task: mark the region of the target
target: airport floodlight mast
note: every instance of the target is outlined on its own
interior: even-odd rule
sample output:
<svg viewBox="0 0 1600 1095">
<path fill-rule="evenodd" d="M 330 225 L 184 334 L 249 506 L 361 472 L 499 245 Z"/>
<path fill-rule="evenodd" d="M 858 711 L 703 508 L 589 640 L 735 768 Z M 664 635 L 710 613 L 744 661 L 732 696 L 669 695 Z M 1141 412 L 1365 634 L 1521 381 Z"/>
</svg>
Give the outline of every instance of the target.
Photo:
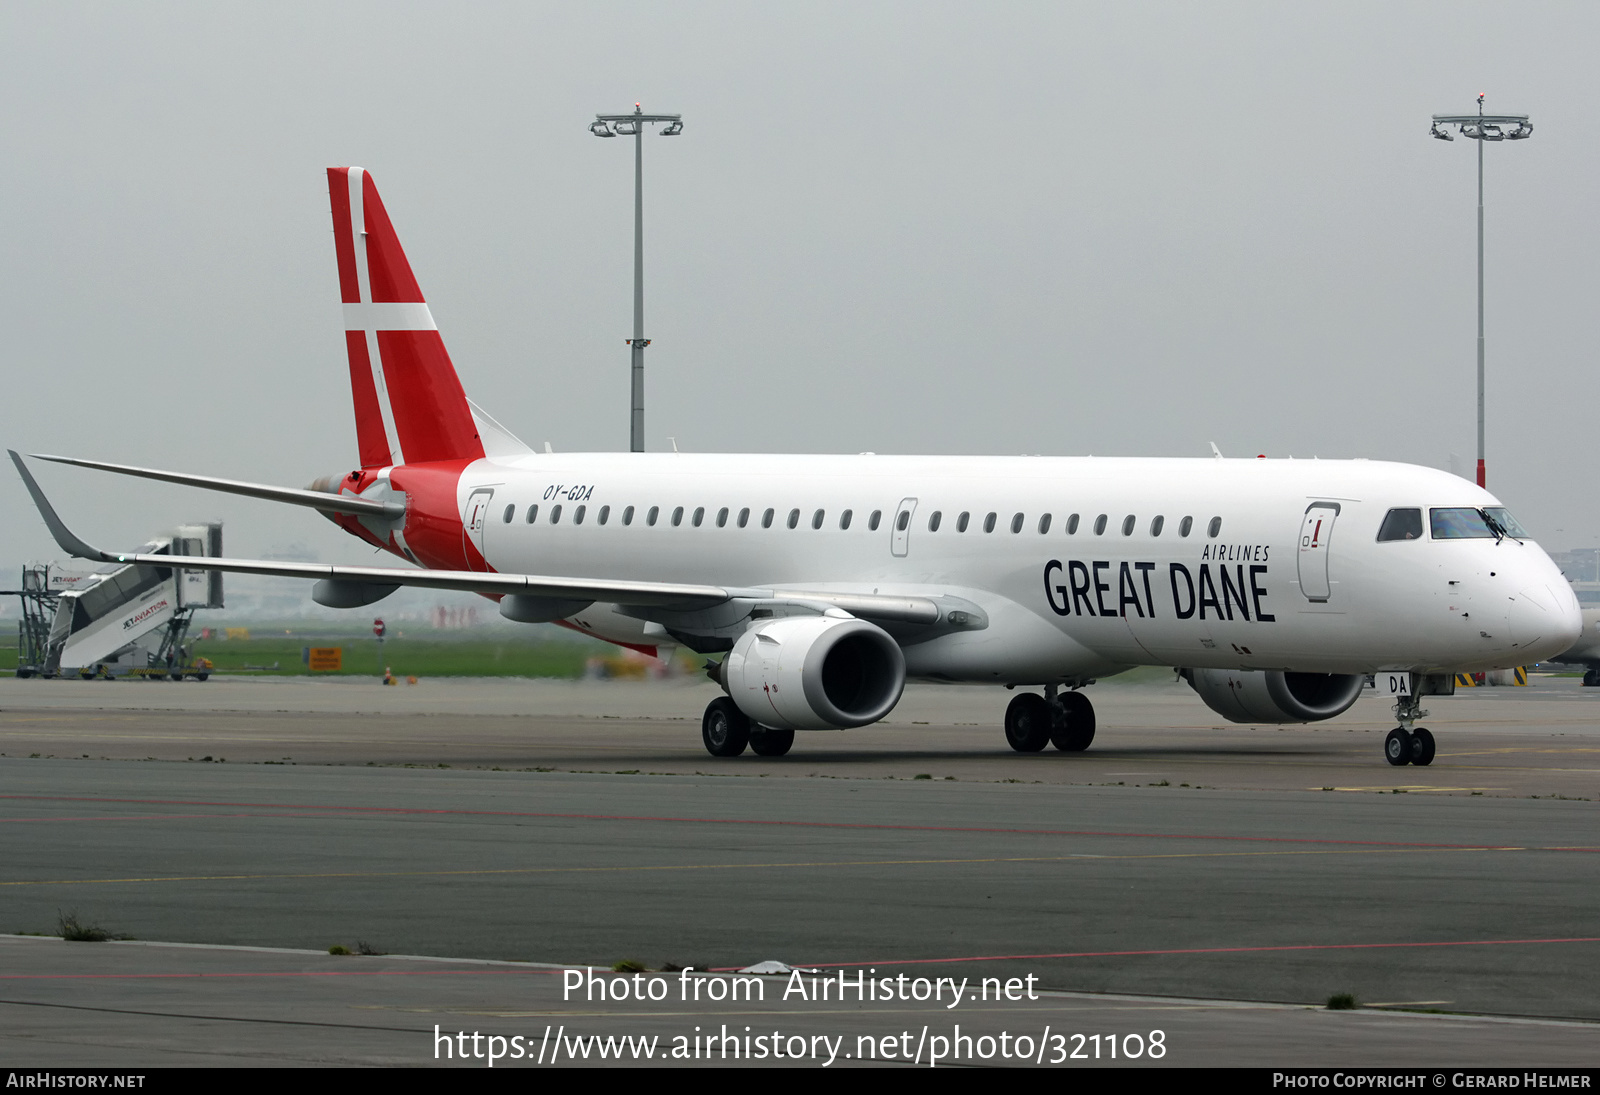
<svg viewBox="0 0 1600 1095">
<path fill-rule="evenodd" d="M 1433 115 L 1430 133 L 1435 138 L 1447 141 L 1454 139 L 1447 127 L 1455 126 L 1462 136 L 1477 140 L 1478 182 L 1477 236 L 1477 298 L 1478 320 L 1477 345 L 1477 485 L 1486 487 L 1485 435 L 1484 238 L 1483 169 L 1483 150 L 1485 142 L 1524 139 L 1532 135 L 1533 128 L 1527 115 L 1484 115 L 1484 96 L 1481 92 L 1477 99 L 1478 111 L 1476 115 Z"/>
<path fill-rule="evenodd" d="M 588 129 L 597 137 L 631 136 L 635 137 L 635 204 L 633 311 L 633 337 L 627 341 L 631 349 L 631 389 L 630 452 L 644 452 L 644 350 L 650 343 L 644 335 L 643 304 L 642 175 L 642 134 L 647 124 L 662 124 L 661 136 L 674 136 L 682 133 L 681 115 L 644 114 L 637 102 L 632 114 L 598 115 Z"/>
</svg>

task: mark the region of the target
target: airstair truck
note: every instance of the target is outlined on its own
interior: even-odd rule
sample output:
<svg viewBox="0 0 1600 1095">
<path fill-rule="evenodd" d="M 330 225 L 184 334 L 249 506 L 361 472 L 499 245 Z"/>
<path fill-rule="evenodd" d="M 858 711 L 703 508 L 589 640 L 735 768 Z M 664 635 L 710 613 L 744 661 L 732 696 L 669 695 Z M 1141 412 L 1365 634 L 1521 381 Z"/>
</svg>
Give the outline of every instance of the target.
<svg viewBox="0 0 1600 1095">
<path fill-rule="evenodd" d="M 111 564 L 91 580 L 80 581 L 60 592 L 45 649 L 41 676 L 79 675 L 83 677 L 132 675 L 177 680 L 189 675 L 204 681 L 209 667 L 189 660 L 184 642 L 195 609 L 223 607 L 221 573 L 162 567 Z M 140 548 L 140 553 L 172 557 L 221 555 L 221 524 L 185 526 Z"/>
</svg>

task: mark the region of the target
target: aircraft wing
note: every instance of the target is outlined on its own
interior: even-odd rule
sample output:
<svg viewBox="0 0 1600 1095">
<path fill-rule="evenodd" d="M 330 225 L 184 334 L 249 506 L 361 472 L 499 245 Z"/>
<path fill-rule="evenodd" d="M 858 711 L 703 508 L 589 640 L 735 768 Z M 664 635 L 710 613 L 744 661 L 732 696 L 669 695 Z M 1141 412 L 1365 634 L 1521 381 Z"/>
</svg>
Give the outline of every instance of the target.
<svg viewBox="0 0 1600 1095">
<path fill-rule="evenodd" d="M 690 612 L 740 600 L 759 601 L 776 600 L 813 602 L 833 606 L 859 616 L 915 624 L 934 624 L 947 612 L 932 598 L 848 592 L 817 592 L 576 577 L 390 567 L 371 567 L 207 557 L 108 552 L 86 542 L 66 527 L 16 451 L 7 450 L 57 545 L 73 556 L 104 562 L 345 582 L 384 586 L 411 586 L 494 594 L 513 594 L 562 600 L 612 603 L 631 608 Z"/>
<path fill-rule="evenodd" d="M 383 502 L 316 490 L 283 487 L 53 455 L 31 454 L 38 459 L 132 476 L 305 506 L 326 512 L 374 516 L 391 520 L 405 516 L 405 507 L 397 502 Z M 17 454 L 12 452 L 13 461 L 17 460 Z"/>
</svg>

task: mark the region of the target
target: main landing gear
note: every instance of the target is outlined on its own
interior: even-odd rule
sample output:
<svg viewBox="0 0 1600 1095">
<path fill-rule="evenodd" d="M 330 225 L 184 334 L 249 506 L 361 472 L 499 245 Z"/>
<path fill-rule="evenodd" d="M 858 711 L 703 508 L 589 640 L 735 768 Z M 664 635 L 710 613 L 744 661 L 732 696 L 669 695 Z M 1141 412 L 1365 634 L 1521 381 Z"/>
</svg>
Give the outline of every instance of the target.
<svg viewBox="0 0 1600 1095">
<path fill-rule="evenodd" d="M 1436 749 L 1434 737 L 1427 728 L 1413 727 L 1414 720 L 1428 716 L 1428 712 L 1421 709 L 1419 697 L 1413 696 L 1402 696 L 1397 700 L 1395 712 L 1400 725 L 1386 736 L 1384 744 L 1385 759 L 1393 766 L 1403 766 L 1407 764 L 1426 766 L 1432 763 Z"/>
<path fill-rule="evenodd" d="M 794 738 L 794 731 L 766 727 L 753 723 L 730 698 L 724 696 L 713 699 L 706 709 L 702 721 L 702 735 L 705 746 L 711 755 L 721 757 L 735 757 L 741 755 L 748 745 L 756 754 L 763 756 L 783 756 L 791 749 Z"/>
<path fill-rule="evenodd" d="M 1091 701 L 1080 692 L 1072 691 L 1057 695 L 1056 685 L 1048 685 L 1043 696 L 1032 693 L 1019 694 L 1009 703 L 1005 717 L 1005 737 L 1014 750 L 1025 753 L 1038 752 L 1051 743 L 1060 751 L 1073 752 L 1086 750 L 1092 742 L 1095 732 L 1095 716 Z"/>
</svg>

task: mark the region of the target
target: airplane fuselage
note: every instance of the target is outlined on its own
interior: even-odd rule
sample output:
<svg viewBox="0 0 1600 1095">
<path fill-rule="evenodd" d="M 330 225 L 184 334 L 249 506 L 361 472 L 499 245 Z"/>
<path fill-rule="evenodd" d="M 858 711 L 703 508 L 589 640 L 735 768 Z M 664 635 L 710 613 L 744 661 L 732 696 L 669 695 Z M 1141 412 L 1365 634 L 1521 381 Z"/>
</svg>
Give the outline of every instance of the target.
<svg viewBox="0 0 1600 1095">
<path fill-rule="evenodd" d="M 982 607 L 988 626 L 907 645 L 907 672 L 914 677 L 994 683 L 1074 683 L 1138 664 L 1331 673 L 1478 670 L 1530 663 L 1568 647 L 1577 630 L 1577 606 L 1560 572 L 1535 543 L 1510 537 L 1377 539 L 1385 515 L 1396 507 L 1494 507 L 1500 503 L 1473 484 L 1430 468 L 1374 461 L 637 454 L 529 454 L 477 460 L 455 469 L 396 467 L 368 477 L 360 493 L 405 492 L 411 517 L 386 545 L 428 566 L 850 592 L 954 595 Z M 568 624 L 615 642 L 652 643 L 646 622 L 599 603 L 570 616 Z M 453 499 L 441 494 L 454 476 Z"/>
</svg>

